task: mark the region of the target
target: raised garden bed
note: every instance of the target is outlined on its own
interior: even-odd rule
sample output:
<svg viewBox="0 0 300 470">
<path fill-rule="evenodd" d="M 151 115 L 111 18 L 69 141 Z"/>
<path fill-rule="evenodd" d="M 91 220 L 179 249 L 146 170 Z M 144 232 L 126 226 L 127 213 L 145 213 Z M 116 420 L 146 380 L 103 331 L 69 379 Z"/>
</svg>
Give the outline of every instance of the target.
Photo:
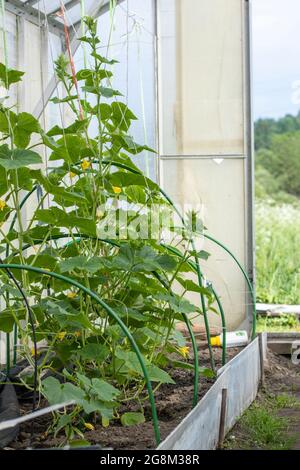
<svg viewBox="0 0 300 470">
<path fill-rule="evenodd" d="M 226 319 L 221 300 L 211 283 L 203 276 L 201 264 L 210 256 L 195 243 L 203 237 L 220 246 L 235 261 L 246 281 L 253 302 L 253 321 L 251 337 L 255 339 L 255 295 L 247 273 L 231 251 L 208 234 L 196 211 L 181 211 L 159 185 L 143 174 L 138 167 L 138 155 L 145 151 L 150 156 L 156 151 L 134 141 L 130 133 L 131 122 L 138 119 L 112 86 L 114 60 L 100 55 L 96 20 L 85 17 L 85 35 L 81 39 L 93 59 L 87 68 L 75 72 L 72 57 L 59 56 L 55 63 L 56 78 L 64 90 L 65 98 L 53 97 L 55 103 L 70 107 L 75 120 L 70 126 L 44 129 L 33 115 L 11 110 L 5 103 L 0 106 L 0 136 L 4 143 L 1 147 L 0 176 L 1 182 L 0 221 L 5 229 L 0 238 L 0 294 L 4 307 L 0 316 L 0 331 L 6 334 L 6 377 L 18 378 L 10 372 L 20 359 L 26 362 L 20 381 L 29 401 L 22 402 L 21 413 L 26 414 L 38 408 L 63 405 L 65 409 L 22 425 L 15 448 L 62 446 L 64 441 L 78 444 L 79 439 L 114 448 L 153 448 L 173 431 L 213 384 L 212 371 L 216 370 L 212 353 L 210 324 L 214 314 L 218 314 L 223 335 L 223 352 L 217 351 L 217 369 L 226 363 Z M 0 64 L 3 77 L 1 82 L 9 94 L 10 86 L 21 80 L 23 73 Z M 210 351 L 198 355 L 194 326 L 203 316 L 206 344 Z M 23 209 L 32 204 L 29 218 L 24 217 Z M 178 329 L 179 323 L 184 323 L 186 338 Z M 49 156 L 45 162 L 36 149 Z M 200 371 L 200 391 L 197 385 Z"/>
<path fill-rule="evenodd" d="M 163 440 L 174 430 L 192 409 L 193 393 L 193 372 L 186 370 L 178 370 L 171 374 L 176 383 L 175 385 L 163 384 L 156 394 L 156 402 L 162 439 Z M 84 438 L 91 444 L 106 448 L 135 450 L 140 449 L 152 449 L 156 447 L 149 404 L 145 402 L 145 410 L 146 422 L 136 426 L 124 427 L 119 423 L 112 422 L 108 428 L 104 428 L 99 424 L 95 424 L 95 430 L 85 431 Z M 64 445 L 65 437 L 62 432 L 56 437 L 47 434 L 47 430 L 51 423 L 51 416 L 47 415 L 34 420 L 34 427 L 31 421 L 21 424 L 19 433 L 16 439 L 6 447 L 17 450 L 29 448 L 54 448 Z M 200 376 L 198 398 L 199 402 L 215 382 L 215 379 Z M 207 350 L 202 350 L 201 355 L 201 367 L 209 366 L 209 355 Z M 220 369 L 222 362 L 222 350 L 215 350 L 216 366 Z M 21 414 L 30 412 L 31 403 L 21 403 Z M 229 360 L 241 351 L 236 348 L 228 351 Z M 124 406 L 121 412 L 136 411 L 134 406 Z M 43 401 L 41 407 L 47 406 L 47 402 Z M 32 429 L 33 433 L 31 438 Z"/>
<path fill-rule="evenodd" d="M 219 370 L 217 380 L 198 404 L 167 438 L 162 442 L 158 448 L 160 450 L 213 450 L 222 444 L 223 439 L 242 414 L 246 410 L 256 397 L 261 379 L 266 348 L 266 339 L 265 335 L 260 339 L 256 338 L 236 355 L 223 367 Z"/>
</svg>

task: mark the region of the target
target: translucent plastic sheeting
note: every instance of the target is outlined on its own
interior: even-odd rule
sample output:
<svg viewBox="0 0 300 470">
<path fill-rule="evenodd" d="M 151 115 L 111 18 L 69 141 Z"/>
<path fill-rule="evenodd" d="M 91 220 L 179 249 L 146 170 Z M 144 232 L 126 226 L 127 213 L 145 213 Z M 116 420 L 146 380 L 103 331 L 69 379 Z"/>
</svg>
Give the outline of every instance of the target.
<svg viewBox="0 0 300 470">
<path fill-rule="evenodd" d="M 155 42 L 154 2 L 150 0 L 126 0 L 116 6 L 113 13 L 109 11 L 101 15 L 98 19 L 98 32 L 101 42 L 98 53 L 120 61 L 112 69 L 114 75 L 110 83 L 124 95 L 119 99 L 127 104 L 137 117 L 138 121 L 133 121 L 130 132 L 137 143 L 145 143 L 152 148 L 156 148 L 156 121 Z M 134 157 L 135 163 L 151 178 L 156 179 L 157 158 L 154 153 L 144 152 Z M 84 60 L 84 50 L 81 46 L 75 56 L 75 64 L 77 69 L 83 66 L 85 60 L 89 63 L 91 59 L 87 54 Z"/>
<path fill-rule="evenodd" d="M 26 73 L 19 88 L 25 90 L 21 95 L 18 103 L 22 111 L 32 113 L 36 104 L 42 95 L 42 74 L 41 70 L 42 64 L 42 58 L 41 54 L 43 53 L 41 46 L 41 37 L 40 33 L 41 31 L 39 27 L 29 22 L 24 21 L 22 26 L 24 29 L 23 34 L 21 34 L 19 38 L 23 43 L 23 49 L 22 53 L 23 57 L 19 56 L 20 63 L 18 67 Z"/>
<path fill-rule="evenodd" d="M 53 65 L 52 58 L 56 59 L 61 50 L 61 41 L 59 37 L 47 32 L 47 28 L 40 27 L 26 20 L 5 10 L 4 22 L 5 26 L 6 49 L 8 61 L 8 66 L 25 72 L 22 81 L 17 85 L 12 86 L 9 91 L 9 99 L 6 103 L 10 104 L 13 110 L 25 111 L 31 113 L 42 96 L 42 92 L 53 72 Z M 57 123 L 60 115 L 58 107 L 51 103 L 48 103 L 41 118 L 42 125 L 48 128 Z M 22 214 L 23 223 L 31 217 L 34 208 L 37 201 L 36 194 L 31 199 L 30 203 L 23 209 Z M 5 334 L 0 335 L 0 363 L 4 363 L 6 359 L 5 345 L 6 341 Z M 5 57 L 3 36 L 1 29 L 0 52 L 0 61 L 4 63 Z M 38 137 L 34 136 L 32 142 L 33 144 Z M 2 19 L 0 14 L 0 29 L 2 25 Z M 7 93 L 4 89 L 0 91 L 3 92 L 5 97 Z M 26 194 L 21 191 L 20 198 Z"/>
<path fill-rule="evenodd" d="M 7 65 L 12 68 L 16 68 L 17 66 L 18 55 L 17 50 L 17 26 L 16 19 L 15 15 L 6 12 L 4 18 L 3 18 L 1 9 L 0 12 L 0 62 L 5 63 L 7 58 Z M 6 335 L 1 332 L 0 335 L 0 364 L 4 364 L 6 360 Z M 11 87 L 10 96 L 9 100 L 6 100 L 6 103 L 12 106 L 17 103 L 17 86 L 15 85 Z M 7 90 L 1 86 L 0 89 L 0 99 L 7 96 Z M 4 308 L 3 307 L 2 300 L 0 297 L 0 309 Z M 4 24 L 5 36 L 5 41 L 3 39 L 3 26 Z M 6 41 L 6 51 L 5 48 L 5 43 Z"/>
<path fill-rule="evenodd" d="M 229 247 L 247 271 L 251 240 L 247 239 L 251 220 L 251 192 L 247 186 L 251 181 L 248 162 L 249 135 L 248 131 L 249 119 L 247 105 L 249 86 L 247 82 L 247 50 L 248 46 L 246 0 L 159 0 L 157 4 L 158 29 L 159 137 L 161 159 L 160 178 L 164 190 L 171 195 L 183 212 L 193 209 L 199 211 L 210 234 Z M 212 254 L 208 261 L 202 263 L 208 279 L 212 281 L 224 305 L 228 329 L 247 324 L 246 314 L 249 299 L 243 277 L 229 256 L 210 242 L 206 242 L 203 247 Z M 211 314 L 211 323 L 220 323 L 217 315 Z"/>
<path fill-rule="evenodd" d="M 61 39 L 48 31 L 48 74 L 45 81 L 42 85 L 45 87 L 52 77 L 54 73 L 54 62 L 62 52 L 62 43 Z M 47 123 L 49 128 L 50 128 L 57 124 L 60 125 L 62 124 L 62 118 L 66 108 L 66 106 L 60 106 L 61 110 L 59 109 L 58 105 L 49 101 L 46 106 L 45 113 L 47 117 Z M 62 88 L 59 84 L 57 88 L 53 93 L 53 97 L 58 96 L 62 96 Z"/>
<path fill-rule="evenodd" d="M 161 142 L 161 153 L 165 155 L 199 155 L 242 154 L 244 149 L 244 109 L 243 104 L 244 86 L 243 48 L 244 40 L 244 0 L 158 0 L 159 75 Z"/>
<path fill-rule="evenodd" d="M 32 113 L 37 104 L 42 98 L 44 89 L 54 71 L 52 57 L 54 61 L 61 51 L 61 40 L 56 36 L 47 32 L 47 26 L 41 27 L 23 19 L 24 18 L 13 16 L 17 25 L 18 36 L 14 47 L 17 58 L 15 66 L 16 68 L 25 72 L 22 82 L 18 85 L 18 105 L 20 110 Z M 6 18 L 10 14 L 6 12 Z"/>
<path fill-rule="evenodd" d="M 17 42 L 17 28 L 16 19 L 15 15 L 9 13 L 5 13 L 4 19 L 0 8 L 0 62 L 4 63 L 7 58 L 9 68 L 16 68 L 18 55 L 16 46 Z M 11 87 L 11 96 L 9 101 L 7 101 L 11 106 L 17 102 L 17 85 Z M 0 99 L 8 94 L 4 87 L 0 86 Z M 3 39 L 3 25 L 4 25 L 6 44 L 6 52 L 5 49 L 5 43 Z"/>
<path fill-rule="evenodd" d="M 228 246 L 244 266 L 245 258 L 246 234 L 245 229 L 245 180 L 244 159 L 225 159 L 221 160 L 207 159 L 175 159 L 165 158 L 161 163 L 162 184 L 164 188 L 181 210 L 185 213 L 192 209 L 196 210 L 203 219 L 204 225 L 208 228 L 208 232 Z M 201 263 L 205 275 L 213 284 L 222 301 L 226 316 L 228 328 L 235 328 L 240 326 L 245 317 L 245 310 L 247 299 L 244 279 L 239 270 L 228 254 L 209 241 L 201 239 L 201 244 L 197 243 L 198 249 L 203 249 L 211 253 L 211 258 Z M 211 324 L 220 325 L 220 319 L 216 314 L 210 314 Z M 199 303 L 199 295 L 195 294 L 192 298 L 195 303 Z"/>
</svg>

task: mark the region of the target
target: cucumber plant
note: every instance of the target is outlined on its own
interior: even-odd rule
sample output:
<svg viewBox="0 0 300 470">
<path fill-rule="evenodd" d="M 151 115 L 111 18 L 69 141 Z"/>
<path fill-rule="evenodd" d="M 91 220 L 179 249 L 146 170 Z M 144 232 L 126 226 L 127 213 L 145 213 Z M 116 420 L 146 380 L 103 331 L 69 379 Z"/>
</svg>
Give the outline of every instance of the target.
<svg viewBox="0 0 300 470">
<path fill-rule="evenodd" d="M 164 222 L 173 212 L 171 205 L 161 194 L 159 186 L 139 170 L 137 164 L 140 153 L 146 151 L 155 158 L 153 149 L 135 142 L 130 133 L 131 122 L 138 119 L 123 101 L 121 93 L 111 86 L 114 61 L 100 55 L 96 21 L 87 17 L 85 21 L 87 33 L 80 39 L 89 48 L 90 66 L 72 74 L 68 61 L 62 55 L 55 63 L 57 79 L 64 91 L 63 96 L 51 99 L 60 107 L 68 106 L 73 114 L 73 122 L 67 126 L 56 125 L 49 130 L 43 129 L 37 119 L 27 112 L 18 113 L 14 107 L 5 107 L 5 97 L 0 103 L 0 248 L 2 261 L 38 267 L 67 275 L 93 291 L 110 306 L 128 327 L 144 358 L 151 381 L 158 387 L 163 383 L 173 384 L 172 367 L 194 368 L 188 361 L 189 350 L 184 337 L 175 327 L 184 315 L 201 314 L 201 309 L 185 298 L 187 291 L 204 294 L 209 305 L 212 301 L 210 290 L 199 286 L 191 279 L 189 260 L 195 253 L 191 246 L 190 234 L 173 224 L 167 229 L 171 244 L 181 249 L 185 256 L 179 257 L 160 243 L 164 234 Z M 29 300 L 35 323 L 36 337 L 39 345 L 37 359 L 32 349 L 32 331 L 27 312 L 19 292 L 2 271 L 1 275 L 1 298 L 0 331 L 10 334 L 14 329 L 18 335 L 17 354 L 26 358 L 30 366 L 19 378 L 27 388 L 32 389 L 34 358 L 38 360 L 39 391 L 51 404 L 73 400 L 75 404 L 69 412 L 56 413 L 53 422 L 55 432 L 64 429 L 69 440 L 91 426 L 90 415 L 107 427 L 112 419 L 120 419 L 123 426 L 144 422 L 145 381 L 139 362 L 122 330 L 93 299 L 62 280 L 31 272 L 14 272 Z M 22 79 L 22 72 L 11 70 L 0 63 L 0 81 L 6 90 Z M 134 411 L 125 411 L 128 401 L 134 404 Z M 23 202 L 29 207 L 24 218 Z M 42 160 L 41 153 L 47 154 L 47 162 Z M 199 255 L 207 258 L 206 251 Z M 190 218 L 195 222 L 195 213 Z"/>
</svg>

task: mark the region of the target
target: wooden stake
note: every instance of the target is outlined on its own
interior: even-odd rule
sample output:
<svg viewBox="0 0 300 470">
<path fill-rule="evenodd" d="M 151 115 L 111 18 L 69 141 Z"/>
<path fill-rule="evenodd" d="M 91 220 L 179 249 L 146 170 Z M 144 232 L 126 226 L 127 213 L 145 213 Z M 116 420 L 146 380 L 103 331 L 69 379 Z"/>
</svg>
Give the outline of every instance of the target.
<svg viewBox="0 0 300 470">
<path fill-rule="evenodd" d="M 264 356 L 263 339 L 263 335 L 261 332 L 259 335 L 259 348 L 260 362 L 261 380 L 260 385 L 261 383 L 261 387 L 265 387 L 265 379 L 264 360 Z"/>
<path fill-rule="evenodd" d="M 225 423 L 226 419 L 227 403 L 227 388 L 223 388 L 222 391 L 221 407 L 220 414 L 220 420 L 219 435 L 218 448 L 221 448 L 223 444 L 225 436 Z"/>
</svg>

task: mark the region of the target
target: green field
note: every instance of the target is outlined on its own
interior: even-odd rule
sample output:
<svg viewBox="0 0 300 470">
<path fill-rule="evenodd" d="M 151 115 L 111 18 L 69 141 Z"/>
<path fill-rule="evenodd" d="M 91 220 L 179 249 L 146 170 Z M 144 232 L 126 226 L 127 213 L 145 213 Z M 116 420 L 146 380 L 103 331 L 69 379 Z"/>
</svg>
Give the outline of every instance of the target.
<svg viewBox="0 0 300 470">
<path fill-rule="evenodd" d="M 259 302 L 271 303 L 300 304 L 300 113 L 297 117 L 287 116 L 276 121 L 271 119 L 261 119 L 255 123 L 256 161 L 256 259 L 257 281 L 257 298 Z"/>
<path fill-rule="evenodd" d="M 263 200 L 256 203 L 256 247 L 257 279 L 257 298 L 259 302 L 273 303 L 300 304 L 300 206 L 286 204 L 278 205 Z"/>
</svg>

